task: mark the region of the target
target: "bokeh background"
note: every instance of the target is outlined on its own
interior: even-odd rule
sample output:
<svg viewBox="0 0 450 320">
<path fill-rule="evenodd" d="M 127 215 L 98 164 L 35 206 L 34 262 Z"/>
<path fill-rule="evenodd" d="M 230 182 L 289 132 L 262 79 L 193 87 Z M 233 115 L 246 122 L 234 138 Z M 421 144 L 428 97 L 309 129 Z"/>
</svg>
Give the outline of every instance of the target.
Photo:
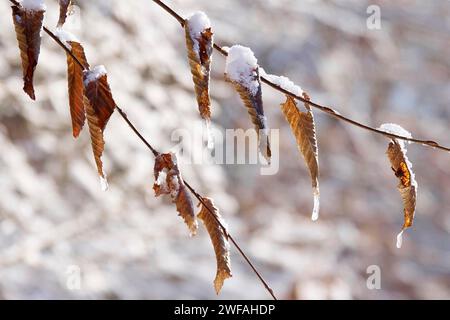
<svg viewBox="0 0 450 320">
<path fill-rule="evenodd" d="M 1 0 L 0 13 L 0 298 L 63 299 L 92 298 L 111 299 L 217 298 L 212 285 L 215 273 L 215 259 L 208 235 L 202 230 L 192 239 L 170 202 L 153 196 L 153 158 L 116 113 L 112 116 L 106 131 L 105 163 L 111 189 L 101 192 L 86 129 L 77 141 L 72 138 L 67 94 L 65 53 L 47 36 L 43 35 L 40 59 L 35 78 L 37 101 L 33 102 L 23 93 L 19 55 L 8 0 Z M 256 165 L 181 165 L 185 177 L 198 191 L 215 199 L 231 231 L 281 299 L 369 299 L 450 298 L 450 154 L 417 145 L 407 146 L 419 186 L 415 226 L 406 233 L 402 250 L 395 248 L 395 237 L 402 224 L 402 203 L 385 152 L 389 140 L 316 113 L 320 157 L 321 217 L 315 224 L 310 219 L 312 204 L 310 178 L 279 108 L 284 96 L 263 86 L 265 108 L 271 128 L 280 128 L 280 172 L 273 176 L 261 176 Z M 289 76 L 317 101 L 332 106 L 343 114 L 376 127 L 385 122 L 398 123 L 418 137 L 450 145 L 450 3 L 446 1 L 321 1 L 167 0 L 183 16 L 201 9 L 211 17 L 218 44 L 229 46 L 238 43 L 251 47 L 266 72 Z M 177 22 L 150 0 L 122 1 L 76 1 L 80 9 L 66 26 L 82 40 L 91 65 L 105 64 L 115 99 L 145 136 L 159 149 L 167 152 L 174 144 L 170 138 L 174 129 L 201 129 L 185 50 L 184 35 Z M 247 128 L 252 126 L 236 93 L 223 79 L 224 59 L 215 53 L 212 73 L 213 121 L 215 128 Z M 235 249 L 231 248 L 234 277 L 226 282 L 219 298 L 256 299 L 270 297 Z M 368 5 L 377 4 L 381 9 L 381 30 L 369 30 L 366 25 Z M 381 290 L 368 290 L 366 269 L 373 264 L 381 268 Z M 57 1 L 47 1 L 46 24 L 53 29 L 57 20 Z M 70 290 L 66 284 L 73 268 L 81 270 L 81 290 Z"/>
</svg>

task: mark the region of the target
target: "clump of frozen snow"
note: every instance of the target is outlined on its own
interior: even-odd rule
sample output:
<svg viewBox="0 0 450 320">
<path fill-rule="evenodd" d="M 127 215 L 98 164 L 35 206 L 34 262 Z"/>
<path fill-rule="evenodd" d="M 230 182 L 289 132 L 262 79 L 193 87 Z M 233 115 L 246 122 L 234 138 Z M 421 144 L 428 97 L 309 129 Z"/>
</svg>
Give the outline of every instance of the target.
<svg viewBox="0 0 450 320">
<path fill-rule="evenodd" d="M 163 168 L 163 170 L 159 172 L 158 173 L 158 177 L 154 184 L 158 185 L 160 187 L 161 193 L 167 193 L 170 191 L 166 182 L 168 169 L 167 168 Z"/>
<path fill-rule="evenodd" d="M 44 2 L 44 0 L 22 0 L 20 4 L 25 10 L 36 11 L 44 11 L 46 10 L 46 6 Z"/>
<path fill-rule="evenodd" d="M 87 75 L 84 81 L 85 85 L 87 85 L 91 82 L 94 81 L 107 74 L 107 70 L 106 69 L 103 65 L 98 65 L 100 66 L 95 66 L 95 67 L 88 71 L 87 70 Z"/>
<path fill-rule="evenodd" d="M 69 49 L 71 49 L 71 46 L 69 42 L 78 42 L 79 44 L 79 41 L 76 36 L 71 33 L 64 30 L 60 28 L 57 28 L 55 32 L 55 34 L 62 43 Z"/>
<path fill-rule="evenodd" d="M 280 76 L 269 74 L 266 73 L 264 69 L 260 67 L 259 69 L 260 71 L 260 75 L 264 77 L 268 80 L 282 88 L 296 95 L 301 96 L 303 95 L 303 91 L 300 86 L 297 85 L 288 78 L 284 76 Z"/>
<path fill-rule="evenodd" d="M 400 136 L 406 137 L 408 138 L 412 138 L 412 137 L 411 133 L 404 129 L 404 128 L 397 124 L 391 123 L 384 123 L 386 124 L 382 124 L 378 129 L 382 131 Z M 399 142 L 402 146 L 404 145 L 404 141 L 399 141 Z"/>
<path fill-rule="evenodd" d="M 226 61 L 226 68 L 225 73 L 229 79 L 238 83 L 247 88 L 252 95 L 256 95 L 259 89 L 260 85 L 258 73 L 258 67 L 257 60 L 254 55 L 254 54 L 250 48 L 239 45 L 234 45 L 229 49 L 228 54 Z"/>
<path fill-rule="evenodd" d="M 201 36 L 202 32 L 204 32 L 206 29 L 211 28 L 211 23 L 208 17 L 204 12 L 198 11 L 191 15 L 188 19 L 189 33 L 193 42 L 194 46 L 193 50 L 197 53 L 198 56 L 200 56 L 199 51 L 199 40 Z"/>
</svg>

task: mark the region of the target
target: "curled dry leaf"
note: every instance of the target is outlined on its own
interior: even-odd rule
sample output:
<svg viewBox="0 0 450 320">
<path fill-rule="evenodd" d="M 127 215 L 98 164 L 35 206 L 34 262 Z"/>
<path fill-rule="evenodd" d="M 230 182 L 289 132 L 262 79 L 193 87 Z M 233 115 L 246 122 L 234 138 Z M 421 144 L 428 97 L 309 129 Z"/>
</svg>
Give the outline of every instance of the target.
<svg viewBox="0 0 450 320">
<path fill-rule="evenodd" d="M 415 213 L 417 190 L 417 183 L 414 174 L 412 170 L 412 166 L 406 155 L 406 149 L 403 142 L 396 139 L 394 139 L 390 142 L 386 152 L 391 164 L 392 169 L 399 180 L 398 189 L 402 197 L 404 208 L 404 223 L 401 231 L 397 237 L 397 247 L 400 248 L 402 244 L 402 237 L 403 231 L 412 226 Z"/>
<path fill-rule="evenodd" d="M 228 278 L 232 277 L 230 257 L 230 247 L 227 235 L 222 228 L 218 221 L 224 226 L 226 225 L 222 218 L 218 209 L 214 204 L 212 199 L 208 198 L 202 198 L 204 204 L 200 203 L 201 207 L 198 217 L 203 223 L 208 232 L 215 251 L 217 266 L 216 276 L 214 282 L 214 286 L 217 294 L 219 294 L 225 280 Z"/>
<path fill-rule="evenodd" d="M 43 20 L 45 11 L 44 7 L 40 8 L 26 8 L 21 6 L 12 5 L 12 14 L 17 38 L 21 57 L 23 74 L 24 85 L 23 90 L 29 95 L 31 99 L 35 100 L 35 96 L 33 83 L 34 71 L 37 65 L 40 51 L 41 39 L 41 30 L 43 26 Z"/>
<path fill-rule="evenodd" d="M 70 0 L 59 0 L 59 9 L 60 7 L 59 17 L 57 25 L 58 28 L 61 28 L 64 24 L 68 15 L 69 8 L 72 6 L 72 1 Z"/>
<path fill-rule="evenodd" d="M 312 220 L 317 220 L 319 215 L 319 196 L 320 198 L 318 175 L 319 177 L 318 154 L 318 150 L 316 137 L 314 116 L 311 109 L 307 103 L 304 104 L 308 112 L 303 112 L 299 109 L 295 100 L 291 96 L 287 96 L 287 99 L 285 103 L 281 104 L 282 111 L 287 121 L 290 125 L 292 131 L 296 139 L 297 145 L 305 160 L 310 172 L 314 197 L 314 206 L 312 216 Z M 305 99 L 309 100 L 309 97 L 304 93 Z"/>
<path fill-rule="evenodd" d="M 107 79 L 106 71 L 103 66 L 98 66 L 90 70 L 84 72 L 85 105 L 87 117 L 91 138 L 91 142 L 99 176 L 100 176 L 103 190 L 107 189 L 106 175 L 104 172 L 101 158 L 104 150 L 104 144 L 103 133 L 107 123 L 114 110 L 116 105 L 113 99 Z"/>
<path fill-rule="evenodd" d="M 226 64 L 226 70 L 225 74 L 226 80 L 232 83 L 239 94 L 244 104 L 247 109 L 252 121 L 258 134 L 259 144 L 259 150 L 268 162 L 270 162 L 271 154 L 270 144 L 268 134 L 267 119 L 264 114 L 261 81 L 259 71 L 259 67 L 253 53 L 250 49 L 239 45 L 235 45 L 229 49 Z"/>
<path fill-rule="evenodd" d="M 198 227 L 198 223 L 195 216 L 193 202 L 181 176 L 177 163 L 176 155 L 172 153 L 167 153 L 163 154 L 160 154 L 155 158 L 154 173 L 155 182 L 153 188 L 155 192 L 155 196 L 157 197 L 161 195 L 170 195 L 172 202 L 176 204 L 176 207 L 179 214 L 183 219 L 188 227 L 191 235 L 195 235 Z"/>
<path fill-rule="evenodd" d="M 209 122 L 211 117 L 211 107 L 209 91 L 209 86 L 211 63 L 211 59 L 213 48 L 213 34 L 209 25 L 209 21 L 204 13 L 199 12 L 195 14 L 189 19 L 185 19 L 185 36 L 189 62 L 195 88 L 197 102 L 200 114 L 202 118 Z"/>
<path fill-rule="evenodd" d="M 71 115 L 73 136 L 77 139 L 84 125 L 85 121 L 84 91 L 83 78 L 83 70 L 69 53 L 67 53 L 68 79 L 68 87 L 70 111 Z M 71 53 L 88 69 L 89 65 L 85 56 L 84 50 L 81 44 L 75 41 L 69 41 Z"/>
</svg>

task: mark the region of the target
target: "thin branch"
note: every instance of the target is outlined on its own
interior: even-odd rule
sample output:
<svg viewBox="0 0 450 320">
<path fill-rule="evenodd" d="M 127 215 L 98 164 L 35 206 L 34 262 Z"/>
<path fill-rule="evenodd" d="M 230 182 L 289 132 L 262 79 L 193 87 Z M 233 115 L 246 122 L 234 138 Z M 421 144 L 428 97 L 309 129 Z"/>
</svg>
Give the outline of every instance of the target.
<svg viewBox="0 0 450 320">
<path fill-rule="evenodd" d="M 333 109 L 311 101 L 307 101 L 302 97 L 289 91 L 284 89 L 263 76 L 261 76 L 261 81 L 274 89 L 284 94 L 308 104 L 313 107 L 338 119 L 360 128 L 389 138 L 403 140 L 423 145 L 450 152 L 450 147 L 443 146 L 434 141 L 411 138 L 386 132 L 375 128 L 344 116 Z M 159 0 L 152 0 L 170 14 L 180 23 L 183 28 L 184 25 L 184 18 L 166 4 Z M 228 55 L 227 51 L 220 46 L 214 43 L 214 48 L 224 56 Z"/>
<path fill-rule="evenodd" d="M 202 196 L 186 181 L 184 181 L 185 184 L 191 192 L 203 205 L 217 222 L 227 237 L 233 244 L 257 276 L 274 300 L 277 300 L 276 296 L 271 288 L 239 245 L 234 239 L 219 219 L 215 215 L 211 209 L 205 203 Z M 128 125 L 134 133 L 146 146 L 153 154 L 155 157 L 160 154 L 144 137 L 130 120 L 124 111 L 120 107 L 116 105 L 116 108 L 123 119 Z M 43 26 L 44 31 L 63 49 L 66 51 L 83 70 L 87 70 L 87 68 L 71 51 L 56 35 L 45 26 Z M 170 13 L 184 26 L 184 20 L 177 14 L 161 2 L 160 4 L 164 9 Z M 21 6 L 16 0 L 9 0 L 14 4 L 12 5 Z"/>
</svg>

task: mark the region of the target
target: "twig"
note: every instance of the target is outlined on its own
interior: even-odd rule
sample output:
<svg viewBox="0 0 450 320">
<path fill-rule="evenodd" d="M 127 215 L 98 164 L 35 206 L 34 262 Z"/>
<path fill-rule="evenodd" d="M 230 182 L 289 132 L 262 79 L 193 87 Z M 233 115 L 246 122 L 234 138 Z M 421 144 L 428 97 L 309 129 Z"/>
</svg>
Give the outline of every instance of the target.
<svg viewBox="0 0 450 320">
<path fill-rule="evenodd" d="M 393 138 L 408 141 L 446 151 L 450 153 L 450 147 L 443 146 L 432 140 L 427 140 L 417 139 L 390 133 L 384 131 L 359 122 L 342 115 L 333 109 L 312 101 L 307 101 L 302 97 L 289 91 L 284 89 L 263 76 L 261 76 L 261 81 L 274 89 L 282 93 L 308 104 L 313 107 L 338 119 L 365 130 L 382 135 L 391 139 Z M 159 0 L 152 0 L 166 11 L 180 23 L 183 28 L 185 19 L 163 2 Z M 214 48 L 224 56 L 228 55 L 227 51 L 220 46 L 214 43 Z"/>
<path fill-rule="evenodd" d="M 276 296 L 271 288 L 239 245 L 234 239 L 219 219 L 214 214 L 212 210 L 205 203 L 202 196 L 186 181 L 184 181 L 185 184 L 195 197 L 198 199 L 220 226 L 226 236 L 233 244 L 257 276 L 274 300 L 277 300 Z M 124 111 L 120 107 L 116 105 L 116 108 L 123 119 L 128 125 L 134 133 L 146 146 L 153 154 L 155 157 L 160 154 L 143 136 L 129 119 Z M 43 26 L 44 31 L 62 48 L 65 50 L 83 70 L 87 70 L 87 68 L 71 51 L 56 35 L 45 26 Z M 168 7 L 161 3 L 165 10 L 172 14 L 176 17 L 179 16 Z M 15 6 L 21 6 L 18 2 L 14 0 L 10 0 Z M 184 26 L 184 21 L 180 17 L 179 22 Z"/>
</svg>

